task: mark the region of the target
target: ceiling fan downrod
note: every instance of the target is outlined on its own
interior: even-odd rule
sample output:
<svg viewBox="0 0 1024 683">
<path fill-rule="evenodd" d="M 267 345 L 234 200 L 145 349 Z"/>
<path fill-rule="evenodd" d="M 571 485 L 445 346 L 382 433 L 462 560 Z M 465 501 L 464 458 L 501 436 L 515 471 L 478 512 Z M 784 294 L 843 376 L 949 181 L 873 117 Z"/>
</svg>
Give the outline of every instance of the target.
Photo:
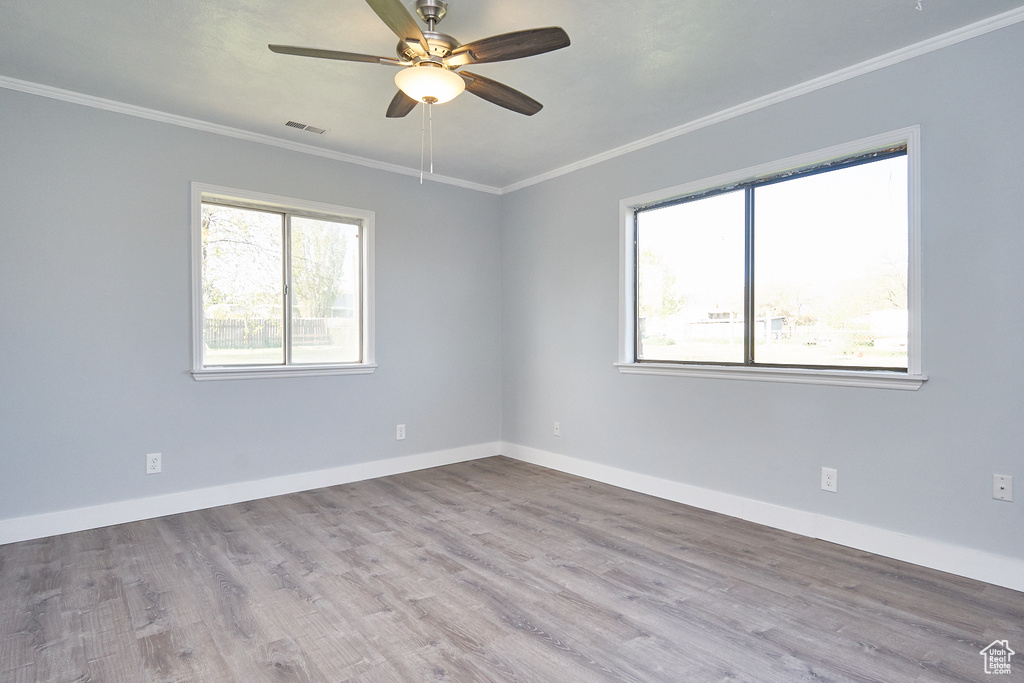
<svg viewBox="0 0 1024 683">
<path fill-rule="evenodd" d="M 427 23 L 429 31 L 434 31 L 436 23 L 437 25 L 445 15 L 447 10 L 447 3 L 442 0 L 417 0 L 416 5 L 416 12 L 422 20 Z"/>
</svg>

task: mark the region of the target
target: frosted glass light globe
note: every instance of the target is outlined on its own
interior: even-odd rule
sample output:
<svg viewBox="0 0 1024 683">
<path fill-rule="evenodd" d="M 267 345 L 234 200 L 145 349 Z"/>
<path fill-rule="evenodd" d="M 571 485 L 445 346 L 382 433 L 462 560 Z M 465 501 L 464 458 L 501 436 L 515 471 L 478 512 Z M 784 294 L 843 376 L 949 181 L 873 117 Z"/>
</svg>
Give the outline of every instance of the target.
<svg viewBox="0 0 1024 683">
<path fill-rule="evenodd" d="M 407 96 L 419 102 L 436 103 L 443 103 L 453 99 L 464 91 L 465 83 L 459 75 L 443 67 L 427 65 L 419 65 L 405 68 L 397 73 L 395 77 L 396 84 Z"/>
</svg>

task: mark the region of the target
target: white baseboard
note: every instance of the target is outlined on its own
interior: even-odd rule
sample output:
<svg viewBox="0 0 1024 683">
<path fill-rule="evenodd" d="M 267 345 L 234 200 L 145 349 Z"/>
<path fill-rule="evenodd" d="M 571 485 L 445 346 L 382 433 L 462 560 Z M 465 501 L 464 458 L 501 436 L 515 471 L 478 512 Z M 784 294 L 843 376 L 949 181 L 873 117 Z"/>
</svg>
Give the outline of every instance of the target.
<svg viewBox="0 0 1024 683">
<path fill-rule="evenodd" d="M 501 454 L 511 458 L 642 493 L 712 511 L 805 536 L 811 537 L 887 557 L 1024 592 L 1024 560 L 1008 557 L 777 505 L 664 479 L 507 442 L 501 444 Z"/>
<path fill-rule="evenodd" d="M 211 487 L 74 509 L 0 520 L 0 545 L 191 511 L 397 474 L 497 455 L 500 451 L 500 443 L 494 442 L 381 460 L 321 470 Z"/>
<path fill-rule="evenodd" d="M 1024 592 L 1024 560 L 1012 558 L 733 495 L 511 443 L 494 442 L 314 471 L 16 518 L 0 520 L 0 545 L 163 516 L 369 479 L 493 456 L 500 453 L 507 457 L 760 524 Z"/>
</svg>

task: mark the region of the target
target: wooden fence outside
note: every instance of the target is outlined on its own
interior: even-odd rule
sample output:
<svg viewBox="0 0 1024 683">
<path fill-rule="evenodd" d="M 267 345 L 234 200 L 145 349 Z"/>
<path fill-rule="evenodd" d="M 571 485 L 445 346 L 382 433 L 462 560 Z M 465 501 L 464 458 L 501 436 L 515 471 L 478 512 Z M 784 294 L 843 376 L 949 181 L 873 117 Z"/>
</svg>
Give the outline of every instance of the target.
<svg viewBox="0 0 1024 683">
<path fill-rule="evenodd" d="M 282 344 L 282 324 L 280 320 L 261 318 L 204 319 L 203 341 L 206 347 L 212 349 L 279 348 Z M 324 318 L 300 319 L 292 319 L 292 342 L 296 345 L 330 345 L 330 335 Z"/>
</svg>

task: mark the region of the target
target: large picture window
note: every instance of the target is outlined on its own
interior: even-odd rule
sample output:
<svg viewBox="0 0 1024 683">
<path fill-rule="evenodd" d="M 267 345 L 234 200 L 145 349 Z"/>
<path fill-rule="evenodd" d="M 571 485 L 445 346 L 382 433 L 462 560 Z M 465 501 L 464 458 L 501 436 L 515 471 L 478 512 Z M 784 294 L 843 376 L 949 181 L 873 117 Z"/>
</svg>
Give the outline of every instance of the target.
<svg viewBox="0 0 1024 683">
<path fill-rule="evenodd" d="M 852 372 L 920 378 L 917 319 L 919 312 L 916 264 L 916 231 L 912 228 L 910 143 L 905 139 L 866 149 L 859 147 L 825 159 L 802 159 L 799 165 L 782 162 L 772 170 L 726 179 L 662 199 L 627 202 L 629 235 L 626 291 L 630 338 L 623 343 L 628 354 L 619 365 L 629 371 L 643 371 L 637 366 L 754 370 L 775 378 L 821 378 L 837 372 L 848 378 Z"/>
<path fill-rule="evenodd" d="M 370 272 L 372 241 L 372 216 L 370 212 L 221 188 L 193 185 L 194 320 L 193 375 L 198 379 L 306 374 L 330 374 L 372 371 Z"/>
</svg>

